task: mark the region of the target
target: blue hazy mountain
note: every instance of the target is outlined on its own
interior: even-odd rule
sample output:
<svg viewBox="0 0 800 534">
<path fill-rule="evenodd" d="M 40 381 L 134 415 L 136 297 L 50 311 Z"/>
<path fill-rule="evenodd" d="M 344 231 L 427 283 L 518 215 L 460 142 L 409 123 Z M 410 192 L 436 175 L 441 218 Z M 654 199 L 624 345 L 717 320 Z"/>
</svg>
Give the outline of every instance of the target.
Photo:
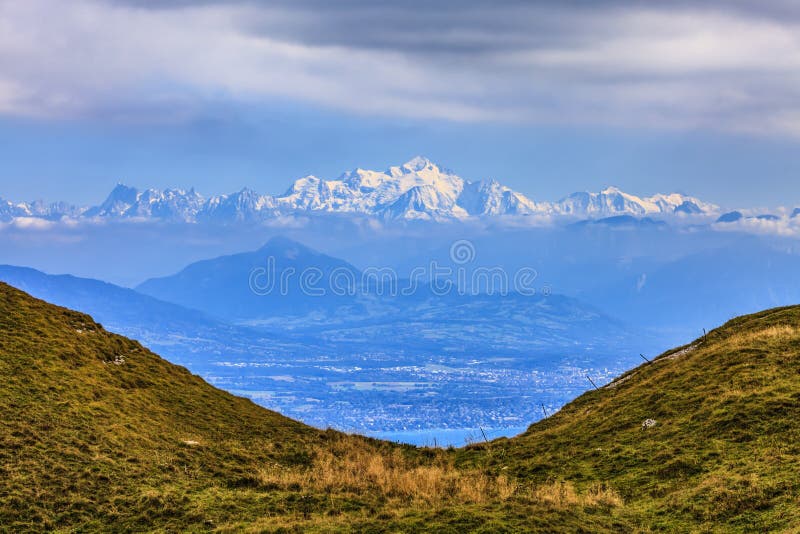
<svg viewBox="0 0 800 534">
<path fill-rule="evenodd" d="M 193 263 L 174 275 L 145 281 L 135 289 L 141 293 L 201 311 L 214 316 L 237 321 L 278 316 L 299 316 L 350 307 L 361 309 L 353 296 L 352 285 L 361 280 L 361 273 L 357 268 L 344 261 L 317 252 L 295 241 L 281 237 L 274 237 L 256 251 L 223 256 Z M 330 281 L 341 282 L 334 288 L 329 285 Z M 317 294 L 321 289 L 325 295 Z"/>
<path fill-rule="evenodd" d="M 300 345 L 273 333 L 266 337 L 263 333 L 215 320 L 202 312 L 159 300 L 132 290 L 101 281 L 66 275 L 51 275 L 30 268 L 0 265 L 0 280 L 43 300 L 89 314 L 110 330 L 139 340 L 150 348 L 160 351 L 173 362 L 189 365 L 201 363 L 222 355 L 247 355 L 255 353 L 281 354 L 284 358 L 291 354 L 305 352 L 311 344 Z"/>
<path fill-rule="evenodd" d="M 542 351 L 570 348 L 579 352 L 590 346 L 634 346 L 626 340 L 642 336 L 596 308 L 574 298 L 539 293 L 524 295 L 509 288 L 503 292 L 473 287 L 462 293 L 455 285 L 443 292 L 429 283 L 411 284 L 409 280 L 372 278 L 349 263 L 318 252 L 290 239 L 274 238 L 257 251 L 195 262 L 175 275 L 148 281 L 137 287 L 138 291 L 232 321 L 273 332 L 285 332 L 330 347 L 349 346 L 400 353 L 490 354 L 499 351 L 521 355 Z M 295 282 L 283 290 L 261 295 L 250 286 L 252 271 L 264 265 L 271 257 L 277 277 L 287 271 L 298 273 L 313 269 L 319 276 L 314 287 L 324 289 L 325 296 L 315 296 Z M 334 294 L 335 273 L 356 286 L 353 293 L 342 296 Z"/>
<path fill-rule="evenodd" d="M 729 223 L 736 222 L 740 220 L 744 217 L 742 213 L 738 211 L 728 212 L 723 214 L 719 216 L 716 222 L 721 223 Z"/>
<path fill-rule="evenodd" d="M 747 219 L 769 221 L 780 221 L 781 217 L 777 215 L 768 213 L 759 214 L 747 217 L 738 211 L 732 211 L 724 214 L 717 218 L 716 223 L 732 223 Z M 797 214 L 797 210 L 796 208 L 789 218 L 794 218 Z"/>
<path fill-rule="evenodd" d="M 345 261 L 318 252 L 290 239 L 274 237 L 260 250 L 196 262 L 172 276 L 147 281 L 137 287 L 137 291 L 239 323 L 304 334 L 327 343 L 349 342 L 364 347 L 395 347 L 401 350 L 480 352 L 492 347 L 509 352 L 524 353 L 538 349 L 582 345 L 588 341 L 604 340 L 616 346 L 630 333 L 622 324 L 579 300 L 558 295 L 523 295 L 510 288 L 468 288 L 462 292 L 454 285 L 444 292 L 424 282 L 414 286 L 407 279 L 371 277 Z M 262 294 L 252 287 L 254 270 L 260 269 L 270 261 L 276 278 L 287 272 L 294 273 L 292 282 L 279 289 L 276 281 L 271 294 Z M 316 274 L 314 289 L 321 289 L 325 295 L 315 295 L 300 283 L 299 274 L 310 270 Z M 355 291 L 345 295 L 334 294 L 343 280 L 355 286 Z"/>
<path fill-rule="evenodd" d="M 91 314 L 98 321 L 110 327 L 136 325 L 143 329 L 199 330 L 211 326 L 218 326 L 215 322 L 203 313 L 159 300 L 132 290 L 97 280 L 82 278 L 69 275 L 50 275 L 34 269 L 0 264 L 0 280 L 20 289 L 36 297 L 61 306 Z"/>
<path fill-rule="evenodd" d="M 296 349 L 300 355 L 314 347 L 325 346 L 334 352 L 355 347 L 405 353 L 437 353 L 487 355 L 498 351 L 523 355 L 566 348 L 585 348 L 605 345 L 621 347 L 634 331 L 601 311 L 576 299 L 558 295 L 524 295 L 512 292 L 501 294 L 460 294 L 454 290 L 444 294 L 436 293 L 427 284 L 410 294 L 362 294 L 337 302 L 344 305 L 329 308 L 332 314 L 324 317 L 312 310 L 308 315 L 274 315 L 271 321 L 250 321 L 264 328 L 244 327 L 216 319 L 202 310 L 214 310 L 219 294 L 211 293 L 214 301 L 208 305 L 199 298 L 192 302 L 200 309 L 192 309 L 101 281 L 65 275 L 51 275 L 25 267 L 0 266 L 0 279 L 41 299 L 90 314 L 109 328 L 160 346 L 171 344 L 194 348 L 186 351 L 195 353 L 200 345 L 230 346 L 232 351 L 244 344 L 251 348 L 265 342 L 270 351 L 279 346 Z M 271 252 L 282 251 L 312 266 L 321 265 L 313 261 L 355 269 L 347 263 L 315 252 L 287 239 L 274 239 L 268 247 Z M 211 277 L 205 270 L 247 255 L 234 255 L 222 261 L 200 262 L 183 270 L 206 280 Z M 331 300 L 302 294 L 298 297 L 309 307 L 330 305 Z M 275 306 L 280 310 L 294 309 L 296 287 L 280 297 L 289 301 Z M 262 317 L 263 306 L 251 306 L 257 317 Z M 167 354 L 183 358 L 179 351 L 166 349 Z M 269 298 L 245 293 L 245 298 Z M 226 296 L 233 301 L 236 293 L 230 292 Z M 191 284 L 184 277 L 181 282 Z"/>
</svg>

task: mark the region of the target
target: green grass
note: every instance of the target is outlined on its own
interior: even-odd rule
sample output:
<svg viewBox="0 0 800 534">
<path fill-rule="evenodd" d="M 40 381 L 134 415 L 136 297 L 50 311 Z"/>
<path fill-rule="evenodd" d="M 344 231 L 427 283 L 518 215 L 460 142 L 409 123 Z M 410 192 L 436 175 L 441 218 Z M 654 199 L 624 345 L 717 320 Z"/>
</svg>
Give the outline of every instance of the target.
<svg viewBox="0 0 800 534">
<path fill-rule="evenodd" d="M 800 307 L 782 308 L 736 319 L 697 341 L 689 351 L 674 350 L 620 377 L 614 386 L 586 393 L 521 436 L 455 450 L 420 449 L 311 428 L 216 389 L 184 369 L 168 363 L 134 341 L 109 333 L 87 316 L 42 302 L 0 283 L 0 532 L 44 531 L 417 532 L 787 531 L 800 528 Z M 645 418 L 656 419 L 656 427 L 640 430 Z"/>
<path fill-rule="evenodd" d="M 652 530 L 767 531 L 800 529 L 800 334 L 800 307 L 788 307 L 736 319 L 690 345 L 670 352 L 620 377 L 613 386 L 587 392 L 553 416 L 532 426 L 521 437 L 493 442 L 495 469 L 504 467 L 514 477 L 533 482 L 556 478 L 570 480 L 580 485 L 602 481 L 617 490 L 626 502 L 624 515 L 636 526 Z M 485 451 L 467 450 L 459 453 L 461 464 L 486 462 Z M 641 424 L 647 417 L 657 420 L 657 426 L 642 431 Z"/>
</svg>

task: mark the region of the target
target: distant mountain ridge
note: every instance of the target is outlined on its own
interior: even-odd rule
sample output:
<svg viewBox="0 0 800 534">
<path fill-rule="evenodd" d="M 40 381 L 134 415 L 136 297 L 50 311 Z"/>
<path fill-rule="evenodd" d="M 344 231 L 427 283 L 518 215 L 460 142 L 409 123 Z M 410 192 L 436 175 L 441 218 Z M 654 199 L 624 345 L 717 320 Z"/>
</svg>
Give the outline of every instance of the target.
<svg viewBox="0 0 800 534">
<path fill-rule="evenodd" d="M 401 344 L 407 349 L 414 346 L 422 330 L 428 333 L 420 346 L 429 348 L 443 343 L 450 352 L 459 344 L 476 354 L 488 345 L 511 352 L 533 350 L 534 345 L 560 346 L 565 342 L 572 347 L 597 337 L 604 337 L 608 343 L 634 334 L 623 325 L 594 307 L 561 295 L 521 295 L 512 291 L 506 293 L 480 293 L 477 288 L 463 291 L 433 292 L 424 278 L 417 287 L 405 286 L 408 280 L 371 278 L 348 262 L 316 251 L 288 238 L 274 237 L 258 250 L 193 262 L 174 275 L 147 280 L 135 288 L 138 293 L 206 314 L 234 324 L 281 329 L 308 329 L 329 344 L 333 340 L 345 340 L 378 346 L 388 341 L 406 340 Z M 269 265 L 270 274 L 253 274 Z M 475 332 L 463 332 L 464 324 L 473 327 Z M 317 274 L 311 279 L 304 275 L 312 271 Z"/>
<path fill-rule="evenodd" d="M 87 209 L 67 204 L 63 202 L 47 203 L 40 200 L 29 202 L 20 202 L 16 203 L 0 198 L 0 222 L 6 222 L 16 218 L 29 217 L 50 220 L 57 220 L 66 217 L 72 218 L 81 216 Z"/>
<path fill-rule="evenodd" d="M 249 189 L 229 194 L 205 198 L 193 189 L 149 189 L 142 191 L 119 183 L 101 205 L 88 208 L 59 203 L 47 205 L 41 202 L 14 203 L 0 199 L 0 222 L 20 217 L 34 217 L 55 220 L 68 218 L 133 219 L 222 223 L 259 221 L 299 213 L 345 213 L 372 216 L 387 220 L 457 220 L 478 217 L 515 216 L 543 216 L 577 218 L 600 218 L 620 215 L 655 216 L 719 215 L 719 206 L 677 193 L 640 197 L 609 187 L 597 193 L 583 192 L 574 193 L 556 202 L 538 202 L 494 180 L 469 181 L 419 155 L 402 165 L 389 167 L 385 172 L 356 168 L 331 181 L 310 175 L 296 180 L 285 193 L 274 196 L 261 194 Z"/>
<path fill-rule="evenodd" d="M 157 348 L 173 360 L 186 363 L 223 350 L 228 354 L 251 351 L 253 345 L 258 345 L 263 352 L 283 350 L 285 343 L 273 334 L 268 338 L 243 329 L 217 321 L 203 313 L 153 298 L 130 289 L 97 280 L 65 275 L 51 275 L 30 268 L 5 265 L 0 265 L 0 282 L 6 283 L 37 297 L 62 306 L 88 313 L 111 330 L 139 340 L 153 348 Z M 291 348 L 296 349 L 296 344 L 290 344 Z"/>
<path fill-rule="evenodd" d="M 212 315 L 228 319 L 246 317 L 303 315 L 324 309 L 356 306 L 353 296 L 348 294 L 337 295 L 332 293 L 329 286 L 324 297 L 309 292 L 303 289 L 307 281 L 302 274 L 312 267 L 318 273 L 320 282 L 329 282 L 336 272 L 348 279 L 357 280 L 361 278 L 358 269 L 345 261 L 322 254 L 294 241 L 280 237 L 273 237 L 266 245 L 255 251 L 241 253 L 199 261 L 191 264 L 172 276 L 151 279 L 139 285 L 136 290 L 141 293 L 196 310 L 207 310 Z M 263 275 L 256 278 L 251 278 L 256 269 L 263 269 Z M 271 272 L 267 272 L 269 258 L 273 261 Z"/>
</svg>

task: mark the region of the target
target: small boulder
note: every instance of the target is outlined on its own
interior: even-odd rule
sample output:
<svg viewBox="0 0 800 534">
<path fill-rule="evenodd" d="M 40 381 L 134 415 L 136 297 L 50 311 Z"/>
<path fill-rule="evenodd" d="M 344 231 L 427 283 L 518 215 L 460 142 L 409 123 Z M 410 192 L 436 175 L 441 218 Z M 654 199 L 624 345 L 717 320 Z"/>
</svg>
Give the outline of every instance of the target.
<svg viewBox="0 0 800 534">
<path fill-rule="evenodd" d="M 657 422 L 656 420 L 648 418 L 642 422 L 641 429 L 642 430 L 646 430 L 652 427 L 656 426 Z"/>
</svg>

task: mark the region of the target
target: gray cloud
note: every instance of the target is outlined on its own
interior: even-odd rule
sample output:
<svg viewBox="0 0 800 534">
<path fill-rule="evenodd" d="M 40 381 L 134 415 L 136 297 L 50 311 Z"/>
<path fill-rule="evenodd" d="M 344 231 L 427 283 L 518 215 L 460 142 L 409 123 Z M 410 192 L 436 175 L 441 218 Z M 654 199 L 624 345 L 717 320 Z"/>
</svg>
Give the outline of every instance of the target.
<svg viewBox="0 0 800 534">
<path fill-rule="evenodd" d="M 52 116 L 106 113 L 123 118 L 179 118 L 216 101 L 258 102 L 274 98 L 288 98 L 363 114 L 473 121 L 508 121 L 616 125 L 670 128 L 708 128 L 778 135 L 800 136 L 800 4 L 779 0 L 766 6 L 753 2 L 554 2 L 449 0 L 392 2 L 295 0 L 221 2 L 211 1 L 78 0 L 68 3 L 52 0 L 0 1 L 0 113 Z"/>
</svg>

